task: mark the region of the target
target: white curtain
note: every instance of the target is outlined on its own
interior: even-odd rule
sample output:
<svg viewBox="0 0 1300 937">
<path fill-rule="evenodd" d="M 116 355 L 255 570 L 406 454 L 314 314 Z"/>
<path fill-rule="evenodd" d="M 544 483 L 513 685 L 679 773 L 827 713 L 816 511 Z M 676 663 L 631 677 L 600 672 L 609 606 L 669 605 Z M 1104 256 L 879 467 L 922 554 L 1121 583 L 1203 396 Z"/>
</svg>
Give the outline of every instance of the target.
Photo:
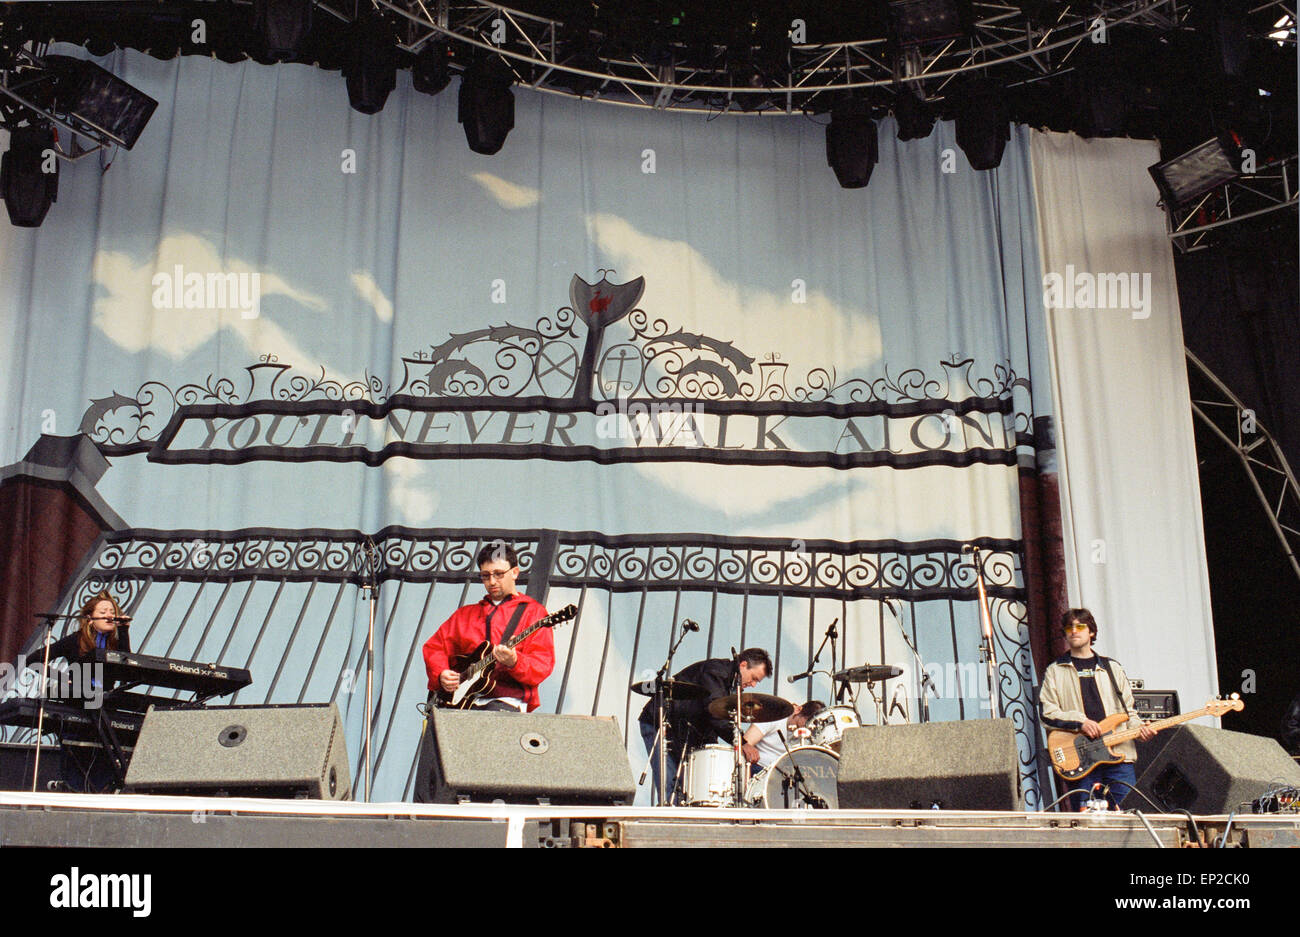
<svg viewBox="0 0 1300 937">
<path fill-rule="evenodd" d="M 1099 623 L 1098 651 L 1121 661 L 1131 676 L 1143 678 L 1149 688 L 1178 689 L 1184 711 L 1200 707 L 1218 688 L 1195 449 L 1173 259 L 1156 193 L 1146 168 L 1159 160 L 1156 144 L 1144 140 L 1084 140 L 1072 135 L 1034 134 L 1031 151 L 1039 223 L 1054 396 L 1058 409 L 1066 570 L 1070 603 L 1091 608 Z"/>
</svg>

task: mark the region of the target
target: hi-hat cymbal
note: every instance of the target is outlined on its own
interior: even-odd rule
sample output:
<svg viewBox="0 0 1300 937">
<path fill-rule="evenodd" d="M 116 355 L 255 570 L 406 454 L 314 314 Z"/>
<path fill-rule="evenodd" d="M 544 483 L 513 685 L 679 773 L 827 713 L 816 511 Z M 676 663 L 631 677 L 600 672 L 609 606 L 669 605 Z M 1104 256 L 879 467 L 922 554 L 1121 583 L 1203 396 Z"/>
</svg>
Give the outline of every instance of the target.
<svg viewBox="0 0 1300 937">
<path fill-rule="evenodd" d="M 668 679 L 663 682 L 663 690 L 666 699 L 680 701 L 705 699 L 709 695 L 707 690 L 702 686 L 687 681 L 675 679 Z M 649 680 L 633 682 L 629 687 L 632 691 L 645 696 L 654 696 L 655 690 L 655 682 L 653 678 Z"/>
<path fill-rule="evenodd" d="M 849 668 L 838 672 L 833 675 L 834 680 L 841 680 L 850 682 L 867 683 L 887 680 L 900 676 L 903 672 L 901 668 L 891 665 L 864 665 L 859 667 Z"/>
<path fill-rule="evenodd" d="M 793 704 L 776 696 L 766 694 L 745 692 L 741 694 L 741 720 L 747 722 L 771 722 L 790 716 L 794 710 Z M 736 710 L 736 696 L 730 695 L 714 699 L 708 705 L 710 715 L 718 719 L 731 718 Z"/>
</svg>

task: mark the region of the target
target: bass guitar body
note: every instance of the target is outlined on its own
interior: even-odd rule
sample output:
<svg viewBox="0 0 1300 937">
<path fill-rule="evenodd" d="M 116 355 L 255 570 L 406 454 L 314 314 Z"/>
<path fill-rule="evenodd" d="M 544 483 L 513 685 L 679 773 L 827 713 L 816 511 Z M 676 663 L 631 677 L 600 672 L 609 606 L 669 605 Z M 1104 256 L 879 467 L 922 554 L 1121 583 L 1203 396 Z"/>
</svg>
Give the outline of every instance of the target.
<svg viewBox="0 0 1300 937">
<path fill-rule="evenodd" d="M 1114 764 L 1122 761 L 1122 756 L 1114 753 L 1107 744 L 1107 734 L 1128 724 L 1129 714 L 1121 712 L 1108 716 L 1098 723 L 1101 730 L 1101 737 L 1090 740 L 1086 735 L 1062 730 L 1050 731 L 1048 737 L 1048 751 L 1052 766 L 1061 777 L 1072 781 L 1084 777 L 1102 764 Z"/>
</svg>

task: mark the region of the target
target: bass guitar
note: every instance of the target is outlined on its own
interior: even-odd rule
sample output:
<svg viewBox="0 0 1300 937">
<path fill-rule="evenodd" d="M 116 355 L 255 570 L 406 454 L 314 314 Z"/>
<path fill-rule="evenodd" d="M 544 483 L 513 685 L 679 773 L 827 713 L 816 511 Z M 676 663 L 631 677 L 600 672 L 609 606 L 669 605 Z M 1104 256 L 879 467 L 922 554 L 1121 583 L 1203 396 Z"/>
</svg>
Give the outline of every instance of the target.
<svg viewBox="0 0 1300 937">
<path fill-rule="evenodd" d="M 1102 764 L 1112 764 L 1122 762 L 1122 756 L 1115 754 L 1111 747 L 1139 736 L 1139 729 L 1117 729 L 1129 722 L 1129 714 L 1121 712 L 1108 716 L 1098 724 L 1102 733 L 1097 739 L 1090 739 L 1081 732 L 1058 730 L 1049 732 L 1047 743 L 1052 766 L 1061 777 L 1071 781 L 1084 777 Z M 1147 723 L 1146 727 L 1155 732 L 1206 715 L 1218 717 L 1230 711 L 1241 711 L 1245 706 L 1236 693 L 1229 699 L 1209 701 L 1202 709 Z"/>
<path fill-rule="evenodd" d="M 450 668 L 458 672 L 460 681 L 455 691 L 448 692 L 440 688 L 433 696 L 433 702 L 440 708 L 468 709 L 478 697 L 490 694 L 496 684 L 494 676 L 496 661 L 492 653 L 494 645 L 485 640 L 470 653 L 458 656 L 451 662 Z M 511 648 L 515 647 L 541 628 L 553 627 L 574 618 L 577 613 L 577 606 L 570 604 L 538 621 L 500 645 Z"/>
</svg>

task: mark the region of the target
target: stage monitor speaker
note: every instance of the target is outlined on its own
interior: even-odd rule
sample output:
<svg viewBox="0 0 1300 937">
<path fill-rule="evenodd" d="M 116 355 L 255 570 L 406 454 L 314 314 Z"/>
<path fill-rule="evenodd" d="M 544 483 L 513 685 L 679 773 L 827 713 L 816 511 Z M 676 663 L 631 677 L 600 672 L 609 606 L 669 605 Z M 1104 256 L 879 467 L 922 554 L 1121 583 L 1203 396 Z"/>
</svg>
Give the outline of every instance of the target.
<svg viewBox="0 0 1300 937">
<path fill-rule="evenodd" d="M 35 746 L 7 743 L 0 743 L 0 791 L 32 791 L 32 775 L 37 763 Z M 61 765 L 62 753 L 57 745 L 46 744 L 42 746 L 39 762 L 39 780 L 35 790 L 42 793 L 52 789 L 50 785 L 61 780 Z"/>
<path fill-rule="evenodd" d="M 630 805 L 636 794 L 627 753 L 615 718 L 447 709 L 433 709 L 417 775 L 415 800 L 438 803 L 503 801 L 509 803 L 567 805 Z"/>
<path fill-rule="evenodd" d="M 1194 814 L 1224 814 L 1251 809 L 1247 805 L 1273 787 L 1281 785 L 1300 786 L 1300 768 L 1274 739 L 1200 725 L 1186 724 L 1172 731 L 1164 747 L 1138 777 L 1137 792 L 1130 792 L 1121 804 L 1123 808 L 1150 811 L 1156 808 L 1140 794 L 1145 795 L 1166 811 L 1187 810 Z"/>
<path fill-rule="evenodd" d="M 204 709 L 148 710 L 126 775 L 127 792 L 349 800 L 351 779 L 342 725 L 337 704 L 322 704 L 209 707 Z"/>
<path fill-rule="evenodd" d="M 1009 719 L 997 719 L 887 726 L 871 726 L 846 730 L 842 743 L 838 782 L 838 799 L 840 808 L 931 808 L 979 810 L 1022 810 L 1020 790 L 1020 763 L 1013 725 Z"/>
</svg>

